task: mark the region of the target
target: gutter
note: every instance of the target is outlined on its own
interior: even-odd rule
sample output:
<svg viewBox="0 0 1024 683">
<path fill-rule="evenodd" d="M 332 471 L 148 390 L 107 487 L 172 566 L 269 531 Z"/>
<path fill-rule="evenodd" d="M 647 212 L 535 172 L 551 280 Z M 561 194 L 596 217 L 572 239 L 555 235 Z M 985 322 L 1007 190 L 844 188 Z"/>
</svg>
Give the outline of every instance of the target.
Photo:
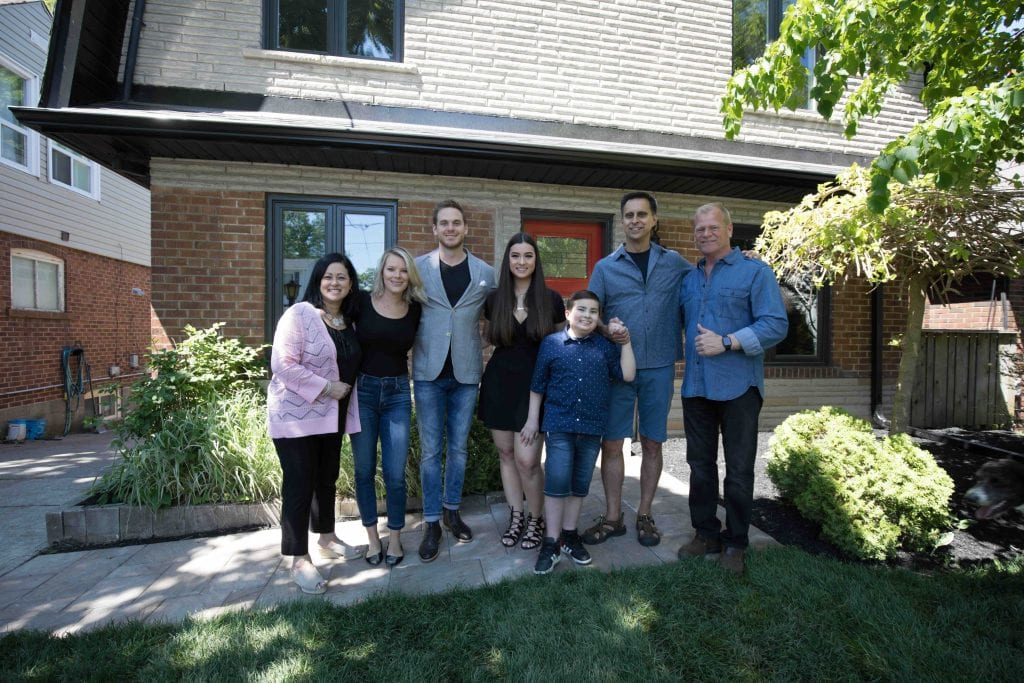
<svg viewBox="0 0 1024 683">
<path fill-rule="evenodd" d="M 871 363 L 870 378 L 870 415 L 875 426 L 884 429 L 888 429 L 890 422 L 881 412 L 883 389 L 882 356 L 883 346 L 883 312 L 884 308 L 883 293 L 883 285 L 879 284 L 871 291 L 871 327 L 870 350 Z"/>
</svg>

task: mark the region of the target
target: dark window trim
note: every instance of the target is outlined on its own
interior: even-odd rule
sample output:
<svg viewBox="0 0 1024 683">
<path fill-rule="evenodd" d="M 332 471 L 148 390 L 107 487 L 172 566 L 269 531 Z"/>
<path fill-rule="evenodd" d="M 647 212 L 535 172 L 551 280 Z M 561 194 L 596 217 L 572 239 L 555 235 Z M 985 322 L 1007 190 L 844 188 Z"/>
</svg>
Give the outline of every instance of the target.
<svg viewBox="0 0 1024 683">
<path fill-rule="evenodd" d="M 344 47 L 347 43 L 345 19 L 345 12 L 336 11 L 339 5 L 344 5 L 348 0 L 323 0 L 327 3 L 328 19 L 328 49 L 323 52 L 291 49 L 287 51 L 319 54 L 371 61 L 402 63 L 404 59 L 404 0 L 395 0 L 395 13 L 393 41 L 394 45 L 394 55 L 390 60 L 370 56 L 345 54 Z M 268 50 L 282 50 L 277 45 L 279 30 L 279 0 L 262 0 L 262 13 L 263 47 Z"/>
<path fill-rule="evenodd" d="M 265 306 L 265 338 L 271 342 L 277 321 L 283 312 L 280 302 L 284 284 L 283 277 L 283 231 L 276 229 L 278 213 L 287 208 L 324 209 L 328 215 L 325 249 L 327 254 L 336 251 L 344 253 L 344 229 L 343 216 L 347 213 L 381 213 L 385 215 L 385 249 L 395 246 L 398 240 L 397 220 L 398 214 L 398 201 L 386 199 L 269 193 L 266 195 L 265 228 L 266 257 L 265 272 L 267 287 L 264 300 Z M 340 230 L 333 229 L 340 226 Z"/>
<path fill-rule="evenodd" d="M 831 359 L 831 331 L 833 326 L 832 315 L 832 287 L 824 286 L 819 290 L 818 299 L 818 319 L 819 325 L 818 334 L 817 353 L 813 355 L 779 354 L 776 348 L 769 349 L 765 355 L 766 365 L 776 367 L 796 366 L 807 367 L 829 366 Z M 751 244 L 761 232 L 761 226 L 750 224 L 733 224 L 733 245 L 745 248 Z M 747 244 L 734 244 L 737 242 L 744 242 Z"/>
</svg>

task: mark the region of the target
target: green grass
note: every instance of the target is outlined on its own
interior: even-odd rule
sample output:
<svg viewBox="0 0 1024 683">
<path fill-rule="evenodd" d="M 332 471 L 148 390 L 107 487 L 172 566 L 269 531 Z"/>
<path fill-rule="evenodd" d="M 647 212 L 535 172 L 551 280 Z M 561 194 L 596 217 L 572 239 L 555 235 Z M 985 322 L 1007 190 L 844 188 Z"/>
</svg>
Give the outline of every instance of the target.
<svg viewBox="0 0 1024 683">
<path fill-rule="evenodd" d="M 786 547 L 751 554 L 746 578 L 734 579 L 712 563 L 697 561 L 615 572 L 571 571 L 428 597 L 381 596 L 344 609 L 319 601 L 293 603 L 269 610 L 234 613 L 206 622 L 189 621 L 175 626 L 118 625 L 63 639 L 26 631 L 7 635 L 0 642 L 0 678 L 7 680 L 330 680 L 836 680 L 1021 680 L 1024 676 L 1024 562 L 986 569 L 923 575 L 902 570 L 845 564 Z"/>
</svg>

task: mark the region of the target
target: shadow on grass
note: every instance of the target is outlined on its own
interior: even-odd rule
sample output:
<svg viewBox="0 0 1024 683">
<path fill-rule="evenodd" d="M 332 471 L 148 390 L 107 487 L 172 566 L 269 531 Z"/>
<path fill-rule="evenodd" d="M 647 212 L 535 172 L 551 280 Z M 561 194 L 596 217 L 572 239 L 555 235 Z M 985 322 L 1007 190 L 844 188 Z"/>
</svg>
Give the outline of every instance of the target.
<svg viewBox="0 0 1024 683">
<path fill-rule="evenodd" d="M 55 679 L 232 679 L 430 680 L 539 679 L 826 679 L 1020 680 L 1024 673 L 1024 564 L 927 576 L 902 570 L 847 564 L 785 547 L 750 554 L 746 578 L 728 577 L 715 563 L 700 561 L 612 572 L 580 571 L 520 579 L 479 589 L 422 597 L 382 596 L 345 608 L 322 602 L 293 603 L 266 611 L 249 611 L 173 626 L 119 625 L 61 639 L 37 633 L 15 633 L 0 639 L 0 668 L 8 680 Z"/>
</svg>

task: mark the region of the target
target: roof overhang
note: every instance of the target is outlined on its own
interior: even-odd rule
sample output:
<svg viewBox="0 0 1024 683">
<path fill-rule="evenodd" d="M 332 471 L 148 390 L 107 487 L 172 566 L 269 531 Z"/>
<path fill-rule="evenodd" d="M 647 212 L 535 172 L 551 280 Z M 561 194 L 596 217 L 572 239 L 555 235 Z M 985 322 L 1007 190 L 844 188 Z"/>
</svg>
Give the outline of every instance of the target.
<svg viewBox="0 0 1024 683">
<path fill-rule="evenodd" d="M 19 121 L 140 183 L 149 185 L 149 161 L 154 158 L 230 161 L 325 167 L 595 187 L 636 188 L 686 194 L 795 202 L 853 162 L 865 163 L 862 157 L 669 134 L 478 115 L 180 89 L 139 89 L 131 102 L 55 108 L 15 108 Z"/>
</svg>

